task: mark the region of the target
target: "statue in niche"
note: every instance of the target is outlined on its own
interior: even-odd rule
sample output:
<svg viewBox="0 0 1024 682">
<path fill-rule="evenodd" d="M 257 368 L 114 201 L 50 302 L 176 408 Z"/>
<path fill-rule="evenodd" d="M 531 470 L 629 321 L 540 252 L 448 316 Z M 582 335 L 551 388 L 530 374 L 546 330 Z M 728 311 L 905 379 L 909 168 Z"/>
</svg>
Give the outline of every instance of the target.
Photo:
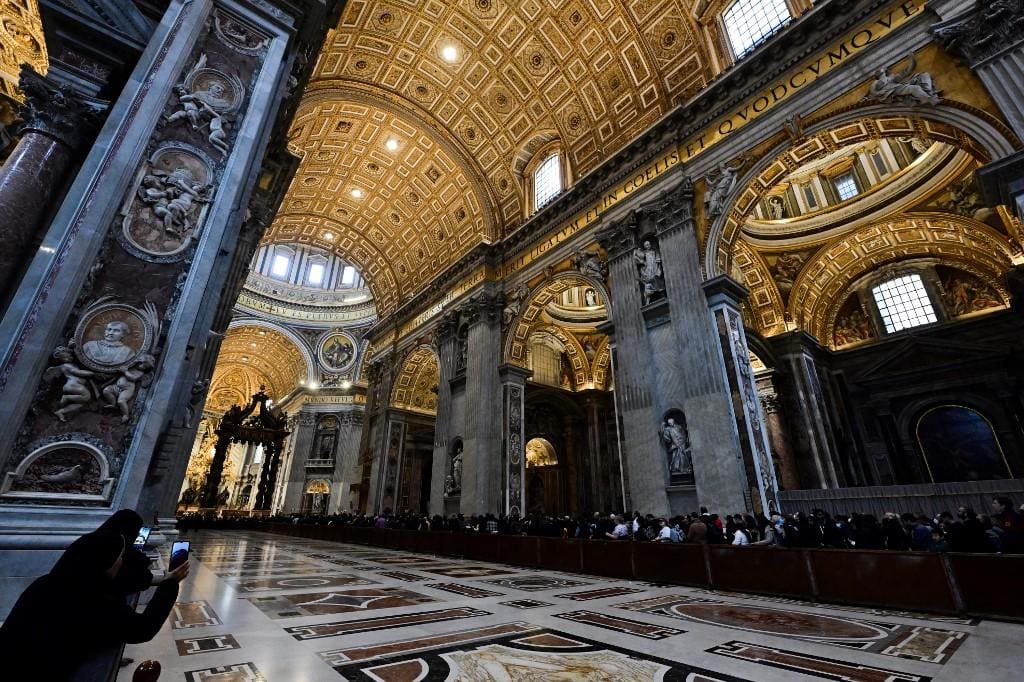
<svg viewBox="0 0 1024 682">
<path fill-rule="evenodd" d="M 643 288 L 644 306 L 664 296 L 664 287 L 662 261 L 660 252 L 654 247 L 649 239 L 645 239 L 641 247 L 634 252 L 634 260 L 638 268 L 640 281 Z"/>
<path fill-rule="evenodd" d="M 467 361 L 468 339 L 461 335 L 457 340 L 456 359 L 456 371 L 461 371 L 466 369 Z"/>
<path fill-rule="evenodd" d="M 239 79 L 207 67 L 207 56 L 204 52 L 182 82 L 174 88 L 179 100 L 180 109 L 167 116 L 166 121 L 171 124 L 185 120 L 195 132 L 207 128 L 207 141 L 224 156 L 228 155 L 227 132 L 230 118 L 236 113 L 241 103 L 242 87 Z"/>
<path fill-rule="evenodd" d="M 922 155 L 928 151 L 931 148 L 932 144 L 931 140 L 921 137 L 900 137 L 900 141 L 905 143 L 910 146 L 913 151 L 918 155 Z"/>
<path fill-rule="evenodd" d="M 836 347 L 839 347 L 870 339 L 874 336 L 869 318 L 858 305 L 848 314 L 837 319 L 834 330 L 834 339 Z"/>
<path fill-rule="evenodd" d="M 724 162 L 719 165 L 717 170 L 708 176 L 706 180 L 708 189 L 705 199 L 706 216 L 710 220 L 716 218 L 724 212 L 727 200 L 735 188 L 741 164 L 731 165 Z"/>
<path fill-rule="evenodd" d="M 606 261 L 602 260 L 600 254 L 586 251 L 582 249 L 578 249 L 571 258 L 571 266 L 583 275 L 599 281 L 603 281 L 607 278 L 608 269 Z"/>
<path fill-rule="evenodd" d="M 928 72 L 916 73 L 916 58 L 911 56 L 909 66 L 897 74 L 890 74 L 888 68 L 884 68 L 879 71 L 876 81 L 872 84 L 866 99 L 870 101 L 888 104 L 923 105 L 936 106 L 941 100 L 940 94 L 935 85 L 933 77 Z"/>
<path fill-rule="evenodd" d="M 193 230 L 196 207 L 200 204 L 208 203 L 211 199 L 212 185 L 202 183 L 196 180 L 188 168 L 181 166 L 168 173 L 158 170 L 144 176 L 138 194 L 143 203 L 149 205 L 154 216 L 161 221 L 165 234 L 180 240 Z"/>
<path fill-rule="evenodd" d="M 140 385 L 148 387 L 151 381 L 151 372 L 155 368 L 156 360 L 152 355 L 145 353 L 138 356 L 130 366 L 121 372 L 116 381 L 105 387 L 102 391 L 102 395 L 106 402 L 108 407 L 118 409 L 122 415 L 122 422 L 127 423 L 130 418 L 131 406 Z"/>
<path fill-rule="evenodd" d="M 80 410 L 93 399 L 93 391 L 88 380 L 98 377 L 97 373 L 80 368 L 74 361 L 74 355 L 71 349 L 65 346 L 60 346 L 54 352 L 52 356 L 58 363 L 45 371 L 44 379 L 49 382 L 59 378 L 63 378 L 62 394 L 58 409 L 53 412 L 61 422 L 67 422 L 68 416 Z"/>
<path fill-rule="evenodd" d="M 333 457 L 334 443 L 334 434 L 328 434 L 323 436 L 322 435 L 318 456 L 322 459 L 329 459 Z"/>
<path fill-rule="evenodd" d="M 669 471 L 672 476 L 693 474 L 693 469 L 690 444 L 684 417 L 680 411 L 674 409 L 666 418 L 659 431 L 660 437 L 667 451 Z"/>
<path fill-rule="evenodd" d="M 768 210 L 771 220 L 782 220 L 786 218 L 786 210 L 785 205 L 781 197 L 775 196 L 768 199 Z"/>
<path fill-rule="evenodd" d="M 599 305 L 596 292 L 591 288 L 587 288 L 584 292 L 584 302 L 587 307 L 595 307 Z"/>
<path fill-rule="evenodd" d="M 453 455 L 451 466 L 452 490 L 454 492 L 460 492 L 463 466 L 463 453 L 460 445 Z"/>
</svg>

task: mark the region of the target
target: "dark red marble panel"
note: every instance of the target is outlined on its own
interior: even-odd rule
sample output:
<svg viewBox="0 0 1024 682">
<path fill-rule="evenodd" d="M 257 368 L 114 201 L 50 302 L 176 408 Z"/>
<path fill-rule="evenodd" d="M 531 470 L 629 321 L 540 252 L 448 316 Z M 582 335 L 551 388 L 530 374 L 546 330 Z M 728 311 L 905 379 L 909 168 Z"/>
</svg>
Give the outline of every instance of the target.
<svg viewBox="0 0 1024 682">
<path fill-rule="evenodd" d="M 820 600 L 844 603 L 875 604 L 941 613 L 955 612 L 956 608 L 939 554 L 878 551 L 809 550 Z"/>
<path fill-rule="evenodd" d="M 654 582 L 707 587 L 707 575 L 704 557 L 704 545 L 683 544 L 636 543 L 633 549 L 633 562 L 636 579 Z"/>
<path fill-rule="evenodd" d="M 612 541 L 590 540 L 582 544 L 582 571 L 585 573 L 617 578 L 632 578 L 632 542 L 624 541 Z"/>
<path fill-rule="evenodd" d="M 538 566 L 538 538 L 526 536 L 501 536 L 499 544 L 499 562 L 522 566 L 534 567 Z"/>
<path fill-rule="evenodd" d="M 580 572 L 582 567 L 581 551 L 580 542 L 576 540 L 568 540 L 549 538 L 538 538 L 539 566 L 544 569 L 571 572 Z"/>
<path fill-rule="evenodd" d="M 948 559 L 968 613 L 983 615 L 995 615 L 1024 620 L 1024 588 L 1019 587 L 1019 579 L 1024 573 L 1024 555 L 949 554 Z"/>
<path fill-rule="evenodd" d="M 716 589 L 802 596 L 813 595 L 811 578 L 804 553 L 796 550 L 761 547 L 736 547 L 728 546 L 709 546 L 712 578 Z"/>
<path fill-rule="evenodd" d="M 468 559 L 487 562 L 499 562 L 499 539 L 495 536 L 485 535 L 481 535 L 474 533 L 465 533 L 465 547 L 464 556 Z"/>
</svg>

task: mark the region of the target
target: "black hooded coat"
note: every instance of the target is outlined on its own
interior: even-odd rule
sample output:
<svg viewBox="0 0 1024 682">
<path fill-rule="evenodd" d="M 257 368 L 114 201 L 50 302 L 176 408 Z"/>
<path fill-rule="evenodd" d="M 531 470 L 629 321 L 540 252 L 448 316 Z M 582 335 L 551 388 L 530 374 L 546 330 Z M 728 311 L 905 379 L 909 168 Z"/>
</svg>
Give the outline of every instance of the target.
<svg viewBox="0 0 1024 682">
<path fill-rule="evenodd" d="M 178 582 L 171 577 L 160 584 L 143 613 L 138 613 L 125 603 L 124 596 L 105 574 L 121 554 L 125 542 L 119 534 L 94 532 L 76 540 L 63 554 L 49 573 L 37 579 L 22 593 L 0 630 L 0 677 L 12 680 L 43 680 L 58 682 L 70 679 L 78 667 L 104 650 L 121 644 L 147 642 L 157 634 L 172 608 L 178 593 Z"/>
</svg>

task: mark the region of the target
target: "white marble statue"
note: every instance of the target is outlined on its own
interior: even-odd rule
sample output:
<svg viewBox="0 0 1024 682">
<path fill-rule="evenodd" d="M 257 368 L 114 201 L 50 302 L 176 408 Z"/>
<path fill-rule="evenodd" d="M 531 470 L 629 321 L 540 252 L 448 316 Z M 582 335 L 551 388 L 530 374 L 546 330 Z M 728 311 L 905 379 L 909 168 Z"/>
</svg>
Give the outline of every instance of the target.
<svg viewBox="0 0 1024 682">
<path fill-rule="evenodd" d="M 708 189 L 705 200 L 706 214 L 709 220 L 717 217 L 724 212 L 727 200 L 735 188 L 740 165 L 732 166 L 723 161 L 714 173 L 710 174 L 707 178 Z"/>
<path fill-rule="evenodd" d="M 644 240 L 643 245 L 634 252 L 634 259 L 639 271 L 639 278 L 643 288 L 644 306 L 663 295 L 664 290 L 662 262 L 660 253 L 652 244 L 650 240 Z"/>
<path fill-rule="evenodd" d="M 188 168 L 180 167 L 169 173 L 157 171 L 144 177 L 138 193 L 143 202 L 149 205 L 154 215 L 162 221 L 165 233 L 180 238 L 194 228 L 195 209 L 198 204 L 209 202 L 211 186 L 196 182 Z"/>
<path fill-rule="evenodd" d="M 934 83 L 933 77 L 927 72 L 915 73 L 916 65 L 916 59 L 912 58 L 907 68 L 897 74 L 890 74 L 888 68 L 881 69 L 866 98 L 870 101 L 892 104 L 927 105 L 936 106 L 941 100 L 940 94 Z"/>
<path fill-rule="evenodd" d="M 88 380 L 97 377 L 96 373 L 82 368 L 74 363 L 74 354 L 68 347 L 62 346 L 54 350 L 53 357 L 58 363 L 48 369 L 44 375 L 44 380 L 51 381 L 59 378 L 63 380 L 62 393 L 58 409 L 53 412 L 62 422 L 66 422 L 69 415 L 79 411 L 92 400 L 93 394 Z"/>
<path fill-rule="evenodd" d="M 669 417 L 663 424 L 660 430 L 660 435 L 668 450 L 670 473 L 675 474 L 692 473 L 692 465 L 688 437 L 684 427 L 676 422 L 675 418 Z"/>
<path fill-rule="evenodd" d="M 118 409 L 122 416 L 122 422 L 127 423 L 130 418 L 130 411 L 132 403 L 138 391 L 139 384 L 146 388 L 150 379 L 150 373 L 155 367 L 155 358 L 149 354 L 142 354 L 127 368 L 123 371 L 116 381 L 105 387 L 102 392 L 103 397 L 109 407 Z"/>
</svg>

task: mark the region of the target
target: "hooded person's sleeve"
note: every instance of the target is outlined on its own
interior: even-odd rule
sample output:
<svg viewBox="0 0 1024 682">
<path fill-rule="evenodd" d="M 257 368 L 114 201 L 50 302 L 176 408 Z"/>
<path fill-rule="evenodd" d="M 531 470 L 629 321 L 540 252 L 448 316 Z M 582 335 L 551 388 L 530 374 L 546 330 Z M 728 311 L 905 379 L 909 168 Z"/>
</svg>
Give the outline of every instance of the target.
<svg viewBox="0 0 1024 682">
<path fill-rule="evenodd" d="M 178 581 L 171 577 L 160 583 L 146 607 L 141 613 L 122 603 L 117 606 L 111 625 L 119 641 L 127 643 L 141 643 L 150 641 L 159 631 L 173 608 L 179 589 Z"/>
</svg>

